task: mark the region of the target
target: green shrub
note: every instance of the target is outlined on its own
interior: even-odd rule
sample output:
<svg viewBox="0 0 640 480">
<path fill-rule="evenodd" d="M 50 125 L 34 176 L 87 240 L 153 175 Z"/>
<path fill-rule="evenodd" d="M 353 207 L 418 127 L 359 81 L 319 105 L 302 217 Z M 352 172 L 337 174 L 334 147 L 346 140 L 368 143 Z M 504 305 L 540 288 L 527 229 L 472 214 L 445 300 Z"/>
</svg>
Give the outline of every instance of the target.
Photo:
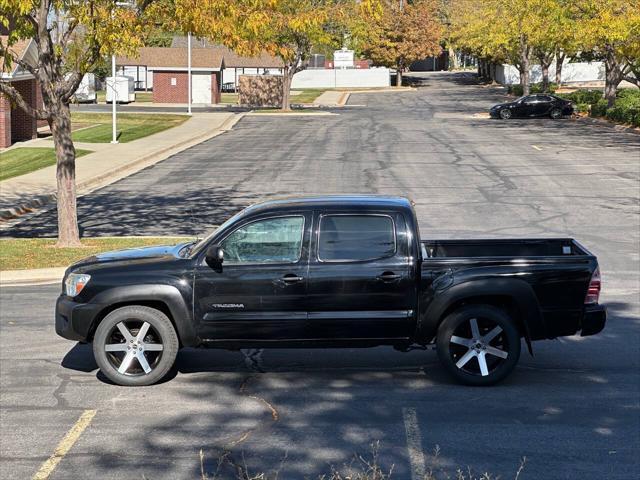
<svg viewBox="0 0 640 480">
<path fill-rule="evenodd" d="M 624 123 L 628 123 L 636 126 L 640 126 L 640 91 L 634 90 L 625 90 L 619 90 L 615 103 L 613 107 L 606 110 L 606 117 L 612 120 Z"/>
<path fill-rule="evenodd" d="M 590 111 L 591 105 L 590 103 L 577 103 L 576 106 L 576 111 L 582 113 L 587 113 Z"/>
<path fill-rule="evenodd" d="M 616 95 L 618 99 L 631 100 L 635 99 L 636 100 L 640 101 L 640 89 L 630 88 L 623 88 L 625 89 L 620 89 L 617 91 L 617 95 Z"/>
<path fill-rule="evenodd" d="M 530 90 L 532 94 L 540 93 L 553 93 L 557 90 L 558 86 L 558 85 L 554 83 L 550 83 L 549 86 L 548 91 L 546 92 L 543 91 L 542 83 L 536 83 L 530 85 Z"/>
<path fill-rule="evenodd" d="M 560 97 L 568 100 L 573 102 L 577 104 L 594 104 L 598 102 L 602 98 L 603 94 L 602 90 L 579 90 L 569 93 L 560 93 L 556 95 Z"/>
<path fill-rule="evenodd" d="M 523 95 L 523 86 L 519 84 L 509 85 L 508 92 L 511 94 L 519 97 Z M 530 93 L 533 94 L 539 93 L 543 93 L 542 83 L 535 83 L 530 85 Z M 550 83 L 548 93 L 553 93 L 558 89 L 558 85 L 554 83 Z"/>
<path fill-rule="evenodd" d="M 516 84 L 518 85 L 510 85 L 507 92 L 518 97 L 522 96 L 523 94 L 523 89 L 522 85 Z"/>
<path fill-rule="evenodd" d="M 608 103 L 606 99 L 601 98 L 595 103 L 591 105 L 590 115 L 593 117 L 598 117 L 605 116 L 607 109 L 607 107 Z"/>
</svg>

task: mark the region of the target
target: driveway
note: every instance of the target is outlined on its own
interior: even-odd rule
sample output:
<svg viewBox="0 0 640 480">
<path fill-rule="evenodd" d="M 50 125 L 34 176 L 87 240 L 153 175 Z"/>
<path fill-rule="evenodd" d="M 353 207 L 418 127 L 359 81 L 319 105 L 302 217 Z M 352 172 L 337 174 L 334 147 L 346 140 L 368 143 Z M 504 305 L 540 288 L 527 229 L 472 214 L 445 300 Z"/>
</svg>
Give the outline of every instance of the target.
<svg viewBox="0 0 640 480">
<path fill-rule="evenodd" d="M 521 478 L 625 479 L 640 468 L 640 355 L 640 220 L 640 136 L 569 119 L 496 121 L 475 116 L 504 97 L 498 89 L 471 84 L 463 75 L 425 74 L 424 86 L 412 92 L 352 95 L 348 106 L 332 116 L 284 117 L 246 116 L 233 130 L 79 200 L 80 221 L 84 235 L 183 234 L 203 232 L 247 204 L 275 196 L 340 192 L 400 194 L 414 198 L 424 238 L 528 236 L 572 236 L 599 256 L 604 279 L 603 299 L 611 314 L 606 330 L 596 337 L 572 337 L 534 344 L 535 358 L 524 353 L 518 368 L 506 382 L 490 389 L 453 385 L 438 365 L 434 351 L 401 353 L 388 348 L 329 350 L 273 350 L 242 352 L 183 350 L 173 379 L 157 386 L 131 389 L 109 385 L 96 371 L 89 345 L 77 345 L 54 336 L 52 312 L 59 286 L 3 288 L 0 297 L 1 477 L 26 478 L 38 471 L 84 413 L 96 411 L 81 435 L 57 465 L 51 478 L 200 478 L 200 448 L 204 456 L 204 469 L 212 475 L 222 448 L 230 448 L 237 462 L 244 456 L 252 471 L 281 469 L 280 478 L 311 478 L 351 462 L 354 453 L 366 455 L 371 443 L 380 440 L 380 462 L 399 479 L 416 479 L 431 466 L 454 477 L 456 467 L 513 479 L 522 457 L 528 458 Z M 55 211 L 31 217 L 3 235 L 54 235 Z"/>
</svg>

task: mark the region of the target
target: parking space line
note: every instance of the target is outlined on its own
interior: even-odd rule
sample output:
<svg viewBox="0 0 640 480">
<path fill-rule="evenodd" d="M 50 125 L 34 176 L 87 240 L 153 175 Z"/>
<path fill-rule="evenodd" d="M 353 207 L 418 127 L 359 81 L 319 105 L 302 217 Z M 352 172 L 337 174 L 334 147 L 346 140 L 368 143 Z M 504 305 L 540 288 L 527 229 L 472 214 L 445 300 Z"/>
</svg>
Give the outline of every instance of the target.
<svg viewBox="0 0 640 480">
<path fill-rule="evenodd" d="M 60 442 L 49 459 L 43 463 L 37 473 L 33 476 L 33 480 L 44 480 L 48 479 L 56 467 L 73 446 L 83 432 L 91 422 L 96 413 L 96 410 L 85 410 Z"/>
<path fill-rule="evenodd" d="M 422 448 L 422 438 L 417 418 L 416 412 L 414 408 L 403 408 L 403 414 L 408 452 L 411 469 L 411 476 L 412 480 L 420 480 L 424 479 L 426 471 L 424 455 Z"/>
<path fill-rule="evenodd" d="M 541 148 L 536 145 L 531 145 L 532 147 L 533 148 L 539 151 L 542 151 L 542 148 Z"/>
</svg>

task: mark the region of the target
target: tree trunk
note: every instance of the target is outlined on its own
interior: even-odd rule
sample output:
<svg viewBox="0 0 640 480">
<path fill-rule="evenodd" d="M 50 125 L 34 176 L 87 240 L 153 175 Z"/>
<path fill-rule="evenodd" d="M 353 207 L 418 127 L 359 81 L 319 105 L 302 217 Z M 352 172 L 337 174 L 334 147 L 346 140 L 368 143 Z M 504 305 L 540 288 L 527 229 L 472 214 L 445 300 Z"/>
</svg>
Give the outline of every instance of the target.
<svg viewBox="0 0 640 480">
<path fill-rule="evenodd" d="M 563 65 L 565 58 L 565 54 L 560 51 L 556 52 L 556 64 L 555 79 L 555 83 L 559 86 L 561 85 L 562 81 L 562 71 Z"/>
<path fill-rule="evenodd" d="M 550 84 L 549 75 L 549 70 L 552 60 L 551 55 L 541 54 L 537 56 L 540 63 L 542 74 L 542 86 L 543 92 L 548 92 Z"/>
<path fill-rule="evenodd" d="M 58 105 L 48 121 L 52 133 L 57 161 L 56 166 L 57 192 L 58 234 L 57 247 L 63 247 L 81 246 L 77 221 L 76 198 L 75 167 L 76 152 L 71 137 L 71 117 L 68 105 Z"/>
<path fill-rule="evenodd" d="M 459 63 L 458 58 L 454 49 L 450 44 L 448 47 L 449 63 L 450 69 L 451 69 L 455 70 L 459 68 Z"/>
<path fill-rule="evenodd" d="M 396 70 L 396 87 L 401 87 L 402 85 L 402 67 L 398 66 Z"/>
<path fill-rule="evenodd" d="M 523 95 L 530 95 L 530 74 L 529 70 L 530 66 L 530 49 L 527 38 L 524 34 L 520 34 L 520 41 L 519 58 L 521 84 L 523 88 Z"/>
<path fill-rule="evenodd" d="M 549 80 L 549 64 L 543 64 L 542 66 L 541 64 L 542 74 L 542 86 L 543 92 L 548 92 L 550 83 Z"/>
<path fill-rule="evenodd" d="M 608 45 L 605 48 L 606 52 L 605 59 L 605 84 L 604 97 L 607 101 L 608 108 L 613 107 L 615 103 L 617 90 L 618 86 L 623 78 L 623 72 L 619 61 L 612 46 Z"/>
<path fill-rule="evenodd" d="M 282 104 L 281 111 L 290 111 L 290 88 L 293 75 L 291 73 L 294 69 L 288 66 L 285 66 L 283 74 Z"/>
</svg>

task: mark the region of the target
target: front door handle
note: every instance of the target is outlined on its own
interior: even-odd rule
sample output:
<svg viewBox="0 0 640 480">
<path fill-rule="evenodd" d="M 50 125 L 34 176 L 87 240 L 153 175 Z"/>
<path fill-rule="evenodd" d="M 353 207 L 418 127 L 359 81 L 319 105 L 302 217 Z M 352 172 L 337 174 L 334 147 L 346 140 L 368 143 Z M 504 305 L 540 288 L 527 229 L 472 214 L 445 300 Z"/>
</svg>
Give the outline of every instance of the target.
<svg viewBox="0 0 640 480">
<path fill-rule="evenodd" d="M 395 274 L 392 272 L 384 272 L 384 273 L 376 277 L 379 280 L 385 282 L 393 282 L 399 280 L 401 277 L 401 275 Z"/>
<path fill-rule="evenodd" d="M 304 280 L 304 278 L 300 276 L 298 276 L 294 274 L 288 274 L 284 276 L 283 276 L 281 280 L 287 284 L 290 284 L 300 282 Z"/>
</svg>

